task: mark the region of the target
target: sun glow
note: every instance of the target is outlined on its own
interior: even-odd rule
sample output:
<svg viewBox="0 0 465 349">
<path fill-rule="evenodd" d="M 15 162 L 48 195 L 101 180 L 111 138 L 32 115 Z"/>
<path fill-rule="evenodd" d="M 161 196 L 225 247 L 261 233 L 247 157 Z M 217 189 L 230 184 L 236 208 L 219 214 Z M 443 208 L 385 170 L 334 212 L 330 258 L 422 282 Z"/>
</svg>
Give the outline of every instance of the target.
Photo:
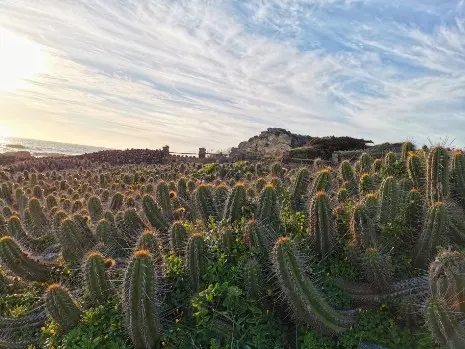
<svg viewBox="0 0 465 349">
<path fill-rule="evenodd" d="M 0 27 L 0 91 L 12 91 L 27 86 L 28 82 L 39 74 L 45 71 L 47 60 L 47 54 L 41 48 L 41 46 L 23 37 L 17 35 Z"/>
</svg>

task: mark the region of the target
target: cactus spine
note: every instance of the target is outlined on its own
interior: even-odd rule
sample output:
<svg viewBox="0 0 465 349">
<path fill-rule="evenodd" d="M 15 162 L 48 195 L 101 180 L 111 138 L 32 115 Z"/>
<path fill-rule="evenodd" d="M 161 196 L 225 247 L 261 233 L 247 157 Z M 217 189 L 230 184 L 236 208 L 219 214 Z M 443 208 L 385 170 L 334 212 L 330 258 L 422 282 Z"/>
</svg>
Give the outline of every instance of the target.
<svg viewBox="0 0 465 349">
<path fill-rule="evenodd" d="M 349 195 L 352 195 L 356 193 L 356 185 L 357 187 L 356 180 L 356 174 L 351 164 L 347 160 L 343 160 L 340 166 L 340 174 L 343 181 L 343 182 L 347 183 L 346 188 L 347 190 Z"/>
<path fill-rule="evenodd" d="M 332 208 L 328 197 L 325 192 L 321 191 L 316 193 L 311 202 L 309 208 L 309 227 L 315 249 L 321 259 L 331 252 L 334 246 L 334 224 L 332 216 Z"/>
<path fill-rule="evenodd" d="M 136 349 L 151 349 L 160 348 L 160 327 L 157 308 L 157 287 L 154 260 L 147 250 L 137 250 L 130 261 L 125 274 L 123 293 L 122 299 L 126 328 L 131 339 Z"/>
<path fill-rule="evenodd" d="M 424 159 L 419 155 L 417 153 L 411 152 L 408 157 L 406 162 L 407 172 L 409 177 L 413 182 L 415 188 L 419 189 L 423 189 L 426 176 L 424 163 Z"/>
<path fill-rule="evenodd" d="M 331 168 L 326 168 L 320 171 L 319 171 L 314 181 L 308 197 L 310 198 L 314 197 L 315 194 L 320 191 L 329 191 L 331 187 L 332 183 L 332 179 Z"/>
<path fill-rule="evenodd" d="M 45 292 L 45 302 L 47 311 L 53 319 L 61 328 L 65 332 L 66 332 L 73 328 L 80 321 L 81 311 L 66 288 L 58 284 L 51 284 Z"/>
<path fill-rule="evenodd" d="M 297 252 L 288 237 L 281 237 L 277 241 L 273 249 L 272 254 L 273 268 L 278 280 L 279 285 L 284 294 L 286 299 L 293 310 L 296 317 L 300 320 L 311 326 L 316 330 L 324 333 L 337 334 L 344 332 L 353 323 L 353 319 L 349 316 L 338 312 L 330 306 L 322 296 L 313 283 L 306 275 L 296 256 Z"/>
</svg>

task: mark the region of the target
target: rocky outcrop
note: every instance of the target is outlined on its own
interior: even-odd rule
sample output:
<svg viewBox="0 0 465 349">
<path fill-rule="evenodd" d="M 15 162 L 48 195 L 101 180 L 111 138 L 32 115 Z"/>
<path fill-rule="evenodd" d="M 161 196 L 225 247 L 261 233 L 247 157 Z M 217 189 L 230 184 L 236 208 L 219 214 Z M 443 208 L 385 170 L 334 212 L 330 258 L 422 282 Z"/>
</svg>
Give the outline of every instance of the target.
<svg viewBox="0 0 465 349">
<path fill-rule="evenodd" d="M 247 141 L 242 142 L 236 147 L 231 149 L 230 157 L 237 159 L 257 159 L 264 158 L 279 157 L 289 152 L 292 148 L 299 147 L 310 141 L 311 137 L 307 136 L 294 134 L 284 129 L 278 128 L 268 128 L 267 130 L 260 133 L 260 135 L 252 137 Z"/>
</svg>

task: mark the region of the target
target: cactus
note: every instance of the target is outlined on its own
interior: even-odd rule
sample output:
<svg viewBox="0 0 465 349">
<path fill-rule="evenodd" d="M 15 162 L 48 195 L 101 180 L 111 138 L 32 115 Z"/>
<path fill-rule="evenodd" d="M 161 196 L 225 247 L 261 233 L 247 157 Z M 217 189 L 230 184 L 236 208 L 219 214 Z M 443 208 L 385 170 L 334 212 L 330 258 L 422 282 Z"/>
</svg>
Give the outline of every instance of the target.
<svg viewBox="0 0 465 349">
<path fill-rule="evenodd" d="M 261 178 L 258 178 L 255 184 L 256 191 L 259 193 L 262 191 L 266 184 L 266 180 L 264 178 L 260 177 Z"/>
<path fill-rule="evenodd" d="M 427 161 L 426 191 L 428 202 L 431 205 L 437 202 L 447 199 L 449 192 L 449 158 L 448 151 L 444 148 L 440 146 L 435 146 L 430 150 Z"/>
<path fill-rule="evenodd" d="M 293 186 L 291 190 L 291 200 L 292 208 L 296 211 L 303 211 L 305 208 L 306 196 L 308 191 L 308 187 L 310 178 L 310 173 L 306 167 L 301 167 L 297 173 Z"/>
<path fill-rule="evenodd" d="M 32 194 L 33 196 L 38 199 L 42 199 L 43 197 L 43 192 L 42 188 L 38 185 L 36 185 L 33 187 Z"/>
<path fill-rule="evenodd" d="M 353 168 L 349 162 L 349 161 L 345 160 L 341 162 L 340 169 L 340 174 L 343 182 L 347 183 L 346 188 L 348 195 L 352 195 L 356 193 L 357 188 L 356 179 L 356 174 Z"/>
<path fill-rule="evenodd" d="M 376 173 L 381 173 L 383 165 L 383 163 L 381 159 L 375 159 L 372 164 L 371 171 L 371 173 L 375 174 Z"/>
<path fill-rule="evenodd" d="M 124 279 L 124 285 L 122 299 L 126 328 L 131 339 L 136 349 L 153 349 L 161 347 L 160 334 L 161 331 L 158 312 L 157 295 L 158 287 L 156 279 L 154 260 L 150 253 L 146 250 L 138 250 L 132 257 L 127 268 Z"/>
<path fill-rule="evenodd" d="M 425 184 L 426 174 L 424 160 L 421 156 L 416 153 L 411 152 L 408 157 L 406 163 L 407 172 L 409 177 L 413 182 L 415 188 L 423 190 Z"/>
<path fill-rule="evenodd" d="M 187 231 L 184 225 L 181 221 L 174 221 L 169 231 L 169 235 L 170 245 L 171 250 L 175 251 L 175 253 L 180 254 L 184 251 L 188 236 Z"/>
<path fill-rule="evenodd" d="M 163 215 L 160 208 L 156 202 L 154 201 L 152 197 L 148 195 L 144 195 L 142 202 L 143 211 L 149 222 L 152 227 L 159 230 L 160 232 L 165 233 L 169 228 L 169 224 Z"/>
<path fill-rule="evenodd" d="M 370 154 L 369 154 L 365 152 L 361 154 L 360 159 L 360 172 L 363 173 L 369 173 L 371 170 L 373 159 Z"/>
<path fill-rule="evenodd" d="M 391 259 L 388 255 L 382 252 L 379 249 L 372 247 L 366 249 L 362 258 L 362 265 L 367 279 L 372 285 L 374 289 L 380 292 L 385 292 L 389 290 L 393 275 L 393 267 Z"/>
<path fill-rule="evenodd" d="M 265 224 L 275 229 L 279 228 L 280 222 L 280 210 L 278 204 L 278 198 L 276 190 L 273 185 L 267 184 L 261 193 L 258 204 L 258 205 L 255 217 L 259 220 L 261 224 Z"/>
<path fill-rule="evenodd" d="M 229 190 L 227 186 L 225 184 L 221 184 L 217 186 L 216 186 L 214 190 L 214 202 L 218 212 L 224 212 L 225 209 L 225 205 L 228 199 L 229 194 Z"/>
<path fill-rule="evenodd" d="M 456 349 L 465 348 L 465 330 L 460 324 L 460 317 L 449 308 L 446 301 L 441 297 L 433 296 L 428 298 L 425 308 L 424 315 L 427 325 L 434 339 L 444 348 Z"/>
<path fill-rule="evenodd" d="M 171 211 L 171 207 L 170 192 L 168 183 L 162 180 L 157 184 L 156 189 L 156 200 L 159 205 L 164 213 L 168 213 Z"/>
<path fill-rule="evenodd" d="M 162 271 L 163 265 L 163 256 L 161 243 L 155 233 L 151 231 L 145 231 L 139 238 L 136 244 L 136 250 L 147 250 L 153 257 L 156 268 L 160 273 L 156 273 L 161 275 L 161 269 Z"/>
<path fill-rule="evenodd" d="M 419 231 L 421 231 L 422 227 L 425 208 L 425 203 L 423 195 L 416 189 L 412 189 L 409 193 L 407 197 L 407 201 L 404 212 L 404 223 L 408 234 L 410 243 L 416 240 Z"/>
<path fill-rule="evenodd" d="M 278 162 L 276 162 L 272 164 L 270 172 L 273 177 L 282 177 L 284 172 L 284 171 L 280 163 Z"/>
<path fill-rule="evenodd" d="M 393 224 L 397 217 L 399 212 L 400 207 L 399 200 L 399 189 L 397 185 L 396 180 L 391 176 L 387 176 L 384 180 L 381 185 L 380 192 L 380 223 L 386 225 Z"/>
<path fill-rule="evenodd" d="M 389 152 L 385 155 L 384 160 L 383 172 L 385 176 L 394 176 L 396 171 L 396 161 L 397 161 L 395 153 L 391 151 L 392 152 Z"/>
<path fill-rule="evenodd" d="M 48 280 L 57 266 L 57 264 L 45 262 L 37 258 L 33 257 L 22 248 L 12 236 L 5 236 L 0 239 L 0 259 L 3 265 L 10 270 L 16 275 L 30 281 L 35 281 L 44 282 Z"/>
<path fill-rule="evenodd" d="M 48 227 L 48 222 L 47 218 L 42 209 L 40 202 L 37 198 L 32 198 L 29 202 L 28 206 L 32 222 L 33 229 L 29 232 L 38 237 L 44 235 Z"/>
<path fill-rule="evenodd" d="M 375 185 L 374 181 L 373 176 L 367 173 L 363 173 L 360 177 L 359 184 L 359 190 L 360 194 L 364 195 L 369 193 L 375 191 Z"/>
<path fill-rule="evenodd" d="M 116 223 L 117 227 L 125 241 L 130 243 L 136 241 L 143 232 L 147 228 L 145 224 L 137 213 L 135 209 L 129 208 L 124 211 L 117 214 Z"/>
<path fill-rule="evenodd" d="M 188 197 L 188 193 L 187 182 L 185 178 L 180 178 L 177 183 L 177 190 L 178 196 L 184 199 L 187 199 Z"/>
<path fill-rule="evenodd" d="M 429 266 L 429 283 L 431 292 L 433 296 L 442 297 L 447 301 L 449 307 L 453 310 L 463 312 L 465 311 L 465 256 L 460 251 L 442 251 Z"/>
<path fill-rule="evenodd" d="M 350 231 L 354 242 L 359 246 L 364 248 L 375 247 L 377 246 L 378 239 L 378 235 L 376 221 L 376 212 L 378 208 L 378 200 L 374 194 L 368 194 L 362 202 L 357 203 L 352 212 L 350 220 Z"/>
<path fill-rule="evenodd" d="M 448 225 L 447 211 L 444 203 L 440 202 L 435 203 L 429 208 L 425 224 L 417 243 L 415 250 L 414 263 L 418 268 L 426 268 L 432 258 L 436 254 L 436 249 L 439 243 L 447 233 Z"/>
<path fill-rule="evenodd" d="M 413 143 L 409 141 L 402 143 L 401 158 L 401 160 L 405 162 L 406 162 L 408 158 L 410 153 L 415 151 L 415 147 Z"/>
<path fill-rule="evenodd" d="M 45 293 L 45 302 L 47 311 L 55 322 L 59 325 L 63 332 L 66 332 L 76 326 L 80 320 L 81 316 L 81 311 L 77 304 L 73 299 L 68 290 L 64 287 L 58 284 L 52 284 L 47 289 Z"/>
<path fill-rule="evenodd" d="M 105 259 L 102 254 L 93 251 L 86 256 L 84 264 L 84 273 L 87 290 L 89 294 L 89 297 L 94 304 L 104 304 L 113 293 L 114 291 L 108 276 L 107 273 L 107 269 L 113 266 L 115 262 L 110 259 Z"/>
<path fill-rule="evenodd" d="M 58 206 L 58 204 L 57 200 L 55 196 L 51 194 L 49 194 L 46 199 L 46 207 L 48 211 L 53 210 L 51 209 Z"/>
<path fill-rule="evenodd" d="M 103 209 L 101 201 L 99 197 L 95 196 L 91 196 L 88 201 L 87 205 L 91 219 L 95 222 L 101 219 L 103 214 Z"/>
<path fill-rule="evenodd" d="M 264 287 L 264 279 L 260 264 L 257 259 L 251 257 L 245 262 L 243 270 L 243 278 L 244 289 L 246 294 L 246 298 L 254 301 L 258 301 L 262 298 Z"/>
<path fill-rule="evenodd" d="M 57 238 L 61 245 L 63 257 L 66 261 L 72 263 L 81 261 L 85 254 L 94 246 L 96 241 L 93 236 L 88 234 L 87 229 L 83 228 L 74 219 L 66 218 L 62 222 L 59 232 L 57 234 Z"/>
<path fill-rule="evenodd" d="M 281 237 L 277 241 L 273 249 L 272 254 L 273 269 L 277 277 L 279 286 L 293 311 L 295 317 L 316 330 L 323 333 L 334 334 L 339 334 L 345 331 L 355 322 L 351 316 L 341 313 L 332 308 L 323 297 L 309 278 L 305 274 L 304 269 L 299 260 L 297 252 L 289 238 L 285 237 Z"/>
<path fill-rule="evenodd" d="M 465 156 L 462 151 L 456 151 L 453 155 L 452 159 L 452 163 L 450 176 L 451 184 L 451 192 L 453 196 L 454 200 L 460 204 L 462 208 L 465 208 Z"/>
<path fill-rule="evenodd" d="M 116 211 L 120 210 L 123 204 L 124 200 L 124 196 L 122 193 L 118 192 L 114 194 L 111 200 L 110 207 L 110 208 L 112 211 Z"/>
<path fill-rule="evenodd" d="M 217 219 L 217 212 L 215 207 L 211 190 L 211 186 L 201 184 L 203 185 L 198 186 L 194 193 L 194 204 L 197 212 L 204 226 L 208 226 L 208 224 L 210 217 Z"/>
<path fill-rule="evenodd" d="M 221 227 L 219 230 L 219 245 L 221 252 L 227 254 L 231 253 L 233 246 L 234 238 L 234 234 L 233 230 L 229 227 Z"/>
<path fill-rule="evenodd" d="M 189 281 L 191 290 L 195 293 L 199 291 L 201 287 L 201 281 L 202 277 L 206 271 L 205 254 L 205 250 L 206 248 L 204 239 L 202 235 L 198 233 L 193 233 L 189 238 L 187 244 L 185 255 L 185 265 L 187 269 L 187 273 L 189 277 Z"/>
<path fill-rule="evenodd" d="M 243 208 L 246 204 L 246 193 L 245 188 L 243 183 L 237 183 L 236 185 L 228 197 L 225 207 L 223 215 L 224 220 L 230 223 L 234 223 L 242 218 L 242 212 Z"/>
<path fill-rule="evenodd" d="M 308 196 L 310 198 L 314 197 L 317 192 L 321 191 L 325 191 L 325 192 L 329 191 L 332 185 L 332 179 L 331 168 L 328 167 L 318 172 L 316 177 L 313 183 L 309 193 Z"/>
<path fill-rule="evenodd" d="M 322 258 L 328 255 L 332 250 L 335 244 L 334 233 L 334 224 L 332 216 L 332 208 L 328 197 L 324 191 L 320 191 L 313 197 L 309 206 L 309 226 L 313 244 L 319 257 Z"/>
</svg>

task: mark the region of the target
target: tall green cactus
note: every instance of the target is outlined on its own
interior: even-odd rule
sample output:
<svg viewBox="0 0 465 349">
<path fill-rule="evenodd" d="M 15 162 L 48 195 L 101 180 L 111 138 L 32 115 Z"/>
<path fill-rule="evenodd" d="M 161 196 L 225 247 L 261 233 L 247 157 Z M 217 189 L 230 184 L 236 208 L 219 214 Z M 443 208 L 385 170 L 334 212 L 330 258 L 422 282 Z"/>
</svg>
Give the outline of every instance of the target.
<svg viewBox="0 0 465 349">
<path fill-rule="evenodd" d="M 157 293 L 158 289 L 156 278 L 154 260 L 150 253 L 146 250 L 138 250 L 132 257 L 126 270 L 124 281 L 122 300 L 126 328 L 131 339 L 136 349 L 155 349 L 161 347 L 161 331 L 157 303 L 158 297 Z"/>
<path fill-rule="evenodd" d="M 433 257 L 436 253 L 436 248 L 447 233 L 448 223 L 447 213 L 445 204 L 441 202 L 436 202 L 429 209 L 424 227 L 419 238 L 415 249 L 414 264 L 419 268 L 426 268 Z"/>
<path fill-rule="evenodd" d="M 120 210 L 123 204 L 124 200 L 124 196 L 122 193 L 118 192 L 113 195 L 113 196 L 110 203 L 110 208 L 112 211 L 116 211 Z"/>
<path fill-rule="evenodd" d="M 159 230 L 160 232 L 165 233 L 169 228 L 169 224 L 167 220 L 163 215 L 159 206 L 153 199 L 150 195 L 144 195 L 142 202 L 143 211 L 149 222 L 152 227 Z"/>
<path fill-rule="evenodd" d="M 431 205 L 436 202 L 443 201 L 448 198 L 449 192 L 449 155 L 447 149 L 441 146 L 435 146 L 430 150 L 427 161 L 426 191 L 428 202 Z"/>
<path fill-rule="evenodd" d="M 399 195 L 399 189 L 396 180 L 391 176 L 387 176 L 383 181 L 380 188 L 380 223 L 386 225 L 393 224 L 396 219 L 398 215 L 400 210 Z"/>
<path fill-rule="evenodd" d="M 103 214 L 103 209 L 101 201 L 99 197 L 94 195 L 90 197 L 87 203 L 87 205 L 90 217 L 95 222 L 101 219 Z"/>
<path fill-rule="evenodd" d="M 369 173 L 371 170 L 373 162 L 373 160 L 372 156 L 368 153 L 365 152 L 361 154 L 360 159 L 360 172 L 363 173 Z"/>
<path fill-rule="evenodd" d="M 72 297 L 68 289 L 58 284 L 51 284 L 45 292 L 45 302 L 47 311 L 56 323 L 59 325 L 63 332 L 66 332 L 76 326 L 80 320 L 81 316 L 81 311 L 79 307 Z"/>
<path fill-rule="evenodd" d="M 363 173 L 360 177 L 359 182 L 359 190 L 360 194 L 364 195 L 369 193 L 375 191 L 376 187 L 373 176 L 367 173 Z"/>
<path fill-rule="evenodd" d="M 318 172 L 315 179 L 314 180 L 308 196 L 310 198 L 314 197 L 315 194 L 320 191 L 325 191 L 325 192 L 329 191 L 332 185 L 332 179 L 331 168 L 327 168 L 323 169 Z"/>
<path fill-rule="evenodd" d="M 202 235 L 203 234 L 195 233 L 189 237 L 186 248 L 185 257 L 185 264 L 189 278 L 190 286 L 191 289 L 194 293 L 199 291 L 201 287 L 202 281 L 202 277 L 206 271 L 205 252 L 206 248 L 204 239 Z"/>
<path fill-rule="evenodd" d="M 444 348 L 456 349 L 465 348 L 465 330 L 460 324 L 460 318 L 458 314 L 454 312 L 449 308 L 446 300 L 441 297 L 433 296 L 427 300 L 424 312 L 426 323 L 432 334 L 434 339 Z"/>
<path fill-rule="evenodd" d="M 115 262 L 111 259 L 105 259 L 101 253 L 93 252 L 87 255 L 84 262 L 84 273 L 86 285 L 86 288 L 89 294 L 89 297 L 94 304 L 104 304 L 114 292 L 113 287 L 107 274 L 107 269 L 113 266 Z"/>
<path fill-rule="evenodd" d="M 420 190 L 423 190 L 425 184 L 426 176 L 426 171 L 425 167 L 424 160 L 418 153 L 412 152 L 408 155 L 406 163 L 407 171 L 409 178 L 413 181 L 414 187 Z"/>
<path fill-rule="evenodd" d="M 194 204 L 199 217 L 205 227 L 208 226 L 209 219 L 212 217 L 216 220 L 218 217 L 216 207 L 213 200 L 212 190 L 211 186 L 202 184 L 198 186 L 194 193 Z"/>
<path fill-rule="evenodd" d="M 169 236 L 170 246 L 171 250 L 175 251 L 175 253 L 179 254 L 183 253 L 183 252 L 185 248 L 188 236 L 187 231 L 182 221 L 174 221 L 169 231 Z"/>
<path fill-rule="evenodd" d="M 42 236 L 46 234 L 49 222 L 45 214 L 42 209 L 40 202 L 37 198 L 32 198 L 29 202 L 28 206 L 32 221 L 33 229 L 28 233 L 32 233 L 34 236 L 38 237 Z"/>
<path fill-rule="evenodd" d="M 246 203 L 246 192 L 245 187 L 243 183 L 237 183 L 229 195 L 224 209 L 223 218 L 226 222 L 233 223 L 240 220 L 242 217 L 242 211 Z"/>
<path fill-rule="evenodd" d="M 224 212 L 226 203 L 230 194 L 228 188 L 224 183 L 220 183 L 222 184 L 216 186 L 214 189 L 214 202 L 218 212 Z"/>
<path fill-rule="evenodd" d="M 413 143 L 409 141 L 402 143 L 401 158 L 401 160 L 405 162 L 406 162 L 411 152 L 415 151 L 415 147 Z"/>
<path fill-rule="evenodd" d="M 424 197 L 421 192 L 416 189 L 412 189 L 409 193 L 407 197 L 407 202 L 403 213 L 404 217 L 404 222 L 408 236 L 408 240 L 411 244 L 414 240 L 415 241 L 421 230 L 423 225 L 423 221 L 426 207 Z"/>
<path fill-rule="evenodd" d="M 318 255 L 322 258 L 328 255 L 333 249 L 335 244 L 334 227 L 335 229 L 332 213 L 332 209 L 329 198 L 325 192 L 321 191 L 316 193 L 316 194 L 312 199 L 309 206 L 309 226 L 313 244 Z"/>
<path fill-rule="evenodd" d="M 277 229 L 280 225 L 280 212 L 277 192 L 274 186 L 270 184 L 267 184 L 261 193 L 259 200 L 255 217 L 259 220 L 261 224 L 265 224 L 275 229 Z"/>
<path fill-rule="evenodd" d="M 177 183 L 177 192 L 178 196 L 184 199 L 188 199 L 188 191 L 186 178 L 183 177 L 179 179 Z"/>
<path fill-rule="evenodd" d="M 462 208 L 465 208 L 465 154 L 461 151 L 455 151 L 452 157 L 452 163 L 450 176 L 451 182 L 451 192 L 455 201 L 459 203 Z"/>
<path fill-rule="evenodd" d="M 376 213 L 378 209 L 378 201 L 376 195 L 372 194 L 368 194 L 362 201 L 356 204 L 351 214 L 350 221 L 350 230 L 353 240 L 357 245 L 366 249 L 370 247 L 376 247 L 379 239 L 378 236 L 377 220 Z"/>
<path fill-rule="evenodd" d="M 162 180 L 157 184 L 156 189 L 156 200 L 163 212 L 168 213 L 172 210 L 171 209 L 170 191 L 168 183 Z"/>
<path fill-rule="evenodd" d="M 299 260 L 297 251 L 288 237 L 282 237 L 277 240 L 272 252 L 273 269 L 277 277 L 279 286 L 292 309 L 296 318 L 320 332 L 332 334 L 339 334 L 345 331 L 355 322 L 351 316 L 338 312 L 330 306 L 313 283 L 305 274 L 304 269 Z"/>
<path fill-rule="evenodd" d="M 140 236 L 136 244 L 136 250 L 147 250 L 152 256 L 154 260 L 155 266 L 158 272 L 157 274 L 162 274 L 164 260 L 163 262 L 163 248 L 162 243 L 156 234 L 152 231 L 147 230 Z"/>
<path fill-rule="evenodd" d="M 347 183 L 346 188 L 349 195 L 351 195 L 355 194 L 357 189 L 356 174 L 353 167 L 352 166 L 349 161 L 345 160 L 341 162 L 340 169 L 340 175 L 342 179 L 343 182 Z"/>
<path fill-rule="evenodd" d="M 121 234 L 124 240 L 130 243 L 136 241 L 139 237 L 144 231 L 147 227 L 138 214 L 136 210 L 132 208 L 127 208 L 124 212 L 120 212 L 117 214 L 116 223 L 117 227 Z"/>
<path fill-rule="evenodd" d="M 80 262 L 84 256 L 96 243 L 95 238 L 87 233 L 87 229 L 82 229 L 76 221 L 70 218 L 66 218 L 62 221 L 60 229 L 57 233 L 57 238 L 61 246 L 63 258 L 70 263 Z"/>
<path fill-rule="evenodd" d="M 252 257 L 245 262 L 243 270 L 243 282 L 246 293 L 247 298 L 256 301 L 260 301 L 264 292 L 264 279 L 260 264 L 258 260 Z"/>
<path fill-rule="evenodd" d="M 449 250 L 441 252 L 429 266 L 429 284 L 432 295 L 442 297 L 447 301 L 449 307 L 455 311 L 464 312 L 465 310 L 465 257 L 463 253 Z"/>
<path fill-rule="evenodd" d="M 366 249 L 362 257 L 362 264 L 367 280 L 372 284 L 373 288 L 379 292 L 386 292 L 390 287 L 392 281 L 393 275 L 393 267 L 392 262 L 390 256 L 384 253 L 378 249 L 373 247 L 371 247 Z"/>
<path fill-rule="evenodd" d="M 396 156 L 394 152 L 391 151 L 386 154 L 384 158 L 383 171 L 385 176 L 394 176 L 396 171 L 396 163 L 397 161 Z"/>
<path fill-rule="evenodd" d="M 292 208 L 297 212 L 305 210 L 305 205 L 307 197 L 308 187 L 310 179 L 310 172 L 305 166 L 299 169 L 296 175 L 296 177 L 291 190 L 291 200 Z"/>
<path fill-rule="evenodd" d="M 12 271 L 17 276 L 30 281 L 46 282 L 52 275 L 55 269 L 59 266 L 56 264 L 43 261 L 35 257 L 33 257 L 25 250 L 21 247 L 13 237 L 9 236 L 5 236 L 0 239 L 0 260 L 4 266 Z"/>
<path fill-rule="evenodd" d="M 371 171 L 371 173 L 375 174 L 376 173 L 381 173 L 383 165 L 383 163 L 381 159 L 375 159 L 372 164 Z"/>
<path fill-rule="evenodd" d="M 53 194 L 49 194 L 46 199 L 46 207 L 48 211 L 52 210 L 52 208 L 59 206 L 56 198 Z"/>
</svg>

